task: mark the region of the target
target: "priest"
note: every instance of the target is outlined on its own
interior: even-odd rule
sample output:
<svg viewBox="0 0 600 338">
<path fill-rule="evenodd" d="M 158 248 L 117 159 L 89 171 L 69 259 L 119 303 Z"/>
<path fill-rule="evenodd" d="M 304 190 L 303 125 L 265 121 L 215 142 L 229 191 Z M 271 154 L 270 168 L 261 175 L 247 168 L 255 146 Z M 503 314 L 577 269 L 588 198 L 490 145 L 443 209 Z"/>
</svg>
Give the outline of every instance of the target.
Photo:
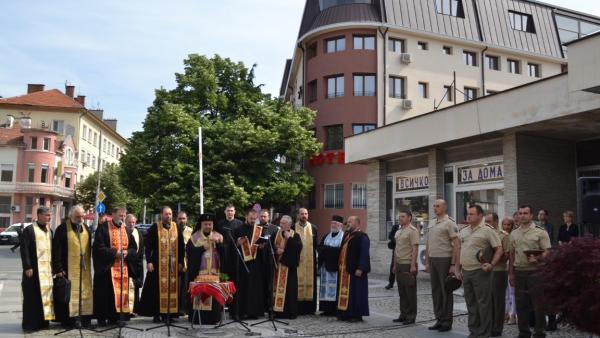
<svg viewBox="0 0 600 338">
<path fill-rule="evenodd" d="M 233 316 L 242 319 L 255 319 L 264 315 L 265 307 L 265 287 L 267 287 L 265 280 L 268 271 L 267 250 L 265 246 L 265 241 L 261 240 L 262 227 L 255 223 L 258 216 L 256 210 L 249 210 L 246 215 L 246 221 L 244 224 L 233 231 L 233 236 L 237 246 L 241 252 L 245 263 L 248 268 L 249 272 L 246 272 L 239 259 L 236 257 L 237 270 L 238 276 L 236 283 L 237 292 L 234 298 L 235 304 L 230 307 Z"/>
<path fill-rule="evenodd" d="M 177 215 L 177 221 L 178 231 L 182 233 L 184 244 L 184 250 L 183 269 L 178 276 L 180 277 L 179 290 L 180 295 L 179 298 L 180 301 L 179 306 L 179 314 L 183 315 L 187 313 L 187 287 L 188 283 L 186 271 L 187 269 L 187 256 L 185 252 L 185 248 L 188 242 L 191 237 L 193 230 L 190 224 L 189 226 L 187 213 L 184 211 L 179 211 Z"/>
<path fill-rule="evenodd" d="M 161 212 L 161 221 L 152 225 L 147 232 L 145 247 L 145 252 L 147 264 L 147 272 L 140 302 L 140 316 L 152 316 L 155 323 L 165 321 L 168 317 L 178 317 L 179 299 L 179 284 L 178 273 L 183 270 L 184 247 L 182 234 L 174 221 L 171 207 L 165 206 Z"/>
<path fill-rule="evenodd" d="M 69 304 L 59 303 L 55 304 L 56 319 L 60 321 L 64 326 L 69 327 L 74 326 L 76 317 L 81 316 L 81 324 L 85 327 L 89 327 L 93 310 L 92 276 L 91 255 L 91 235 L 87 226 L 84 222 L 84 208 L 80 205 L 76 205 L 71 208 L 68 218 L 56 228 L 52 245 L 52 263 L 53 273 L 58 277 L 64 277 L 71 281 L 70 298 Z M 79 300 L 81 296 L 81 312 L 79 306 Z"/>
<path fill-rule="evenodd" d="M 236 215 L 236 207 L 232 204 L 228 204 L 224 210 L 225 218 L 218 222 L 215 226 L 215 231 L 219 232 L 224 238 L 224 249 L 223 258 L 221 266 L 221 272 L 227 274 L 232 281 L 236 280 L 235 272 L 236 268 L 236 263 L 238 259 L 235 249 L 235 245 L 231 243 L 231 239 L 234 230 L 242 226 L 243 222 L 235 217 Z"/>
<path fill-rule="evenodd" d="M 117 207 L 112 210 L 112 220 L 99 225 L 94 234 L 94 239 L 92 250 L 94 273 L 94 314 L 97 319 L 99 326 L 106 326 L 107 323 L 114 326 L 122 313 L 128 318 L 134 306 L 129 302 L 129 294 L 135 290 L 130 290 L 129 284 L 130 270 L 128 266 L 136 260 L 137 245 L 132 236 L 131 231 L 126 229 L 125 220 L 127 212 L 124 207 Z"/>
<path fill-rule="evenodd" d="M 47 207 L 43 206 L 37 209 L 37 221 L 23 230 L 21 237 L 20 246 L 21 260 L 23 269 L 22 284 L 23 304 L 22 329 L 26 332 L 30 332 L 48 328 L 50 320 L 54 320 L 53 290 L 52 268 L 51 264 L 52 252 L 52 231 L 49 224 L 51 217 L 50 211 Z"/>
<path fill-rule="evenodd" d="M 316 310 L 316 288 L 317 262 L 316 250 L 317 248 L 317 228 L 308 221 L 308 210 L 305 208 L 300 208 L 298 212 L 298 218 L 293 230 L 300 236 L 302 243 L 302 249 L 298 270 L 298 296 L 299 314 L 302 315 L 314 314 Z"/>
<path fill-rule="evenodd" d="M 277 263 L 273 276 L 273 310 L 276 317 L 281 318 L 295 319 L 298 314 L 298 280 L 297 269 L 302 248 L 302 242 L 299 235 L 291 229 L 292 221 L 290 216 L 285 215 L 280 220 L 280 228 L 274 237 L 273 246 Z"/>
<path fill-rule="evenodd" d="M 139 312 L 139 294 L 143 284 L 144 273 L 144 269 L 143 265 L 144 261 L 144 237 L 137 228 L 137 220 L 136 216 L 132 214 L 128 214 L 125 221 L 128 229 L 131 233 L 134 241 L 136 244 L 136 259 L 134 260 L 128 259 L 128 265 L 131 282 L 132 280 L 133 287 L 130 291 L 130 304 L 133 304 L 133 313 L 138 314 Z"/>
<path fill-rule="evenodd" d="M 214 220 L 215 218 L 213 214 L 206 213 L 201 215 L 186 246 L 186 253 L 188 260 L 187 279 L 191 282 L 196 280 L 209 282 L 218 282 L 220 274 L 221 261 L 223 253 L 223 236 L 217 232 L 213 230 Z M 210 297 L 203 302 L 198 297 L 192 300 L 187 302 L 187 308 L 188 318 L 196 324 L 201 320 L 201 324 L 214 324 L 220 321 L 221 317 L 221 305 Z M 190 298 L 189 292 L 187 297 Z"/>
<path fill-rule="evenodd" d="M 360 219 L 356 216 L 352 216 L 348 218 L 341 250 L 340 255 L 339 269 L 340 273 L 340 281 L 338 293 L 338 319 L 343 321 L 356 322 L 362 321 L 362 316 L 369 316 L 368 295 L 368 280 L 367 275 L 370 271 L 370 261 L 369 250 L 370 242 L 368 236 L 360 228 Z"/>
<path fill-rule="evenodd" d="M 335 215 L 333 215 L 330 227 L 330 232 L 322 238 L 318 246 L 318 265 L 320 273 L 319 304 L 319 309 L 322 316 L 335 316 L 337 308 L 338 270 L 339 257 L 340 249 L 344 233 L 341 229 L 343 225 L 343 217 Z"/>
</svg>

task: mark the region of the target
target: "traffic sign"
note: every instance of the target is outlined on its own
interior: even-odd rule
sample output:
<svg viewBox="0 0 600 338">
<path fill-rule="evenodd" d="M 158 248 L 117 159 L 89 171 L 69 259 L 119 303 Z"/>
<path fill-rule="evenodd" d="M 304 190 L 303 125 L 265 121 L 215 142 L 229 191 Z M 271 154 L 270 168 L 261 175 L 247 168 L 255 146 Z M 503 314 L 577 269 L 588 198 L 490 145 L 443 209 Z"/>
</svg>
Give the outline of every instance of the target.
<svg viewBox="0 0 600 338">
<path fill-rule="evenodd" d="M 97 213 L 102 214 L 100 213 L 105 213 L 106 209 L 106 207 L 101 201 L 96 207 L 96 209 Z"/>
<path fill-rule="evenodd" d="M 102 191 L 100 191 L 100 193 L 98 195 L 98 200 L 99 202 L 103 202 L 105 199 L 106 198 L 106 194 Z"/>
</svg>

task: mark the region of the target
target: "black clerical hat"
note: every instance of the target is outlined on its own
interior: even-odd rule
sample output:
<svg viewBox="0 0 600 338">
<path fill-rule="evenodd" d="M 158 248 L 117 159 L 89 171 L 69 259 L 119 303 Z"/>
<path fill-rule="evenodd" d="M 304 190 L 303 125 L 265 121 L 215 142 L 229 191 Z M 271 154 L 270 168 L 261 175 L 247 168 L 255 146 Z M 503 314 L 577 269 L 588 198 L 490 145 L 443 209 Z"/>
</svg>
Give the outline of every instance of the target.
<svg viewBox="0 0 600 338">
<path fill-rule="evenodd" d="M 341 216 L 337 215 L 333 215 L 332 217 L 332 221 L 335 221 L 340 223 L 344 223 L 344 218 Z"/>
<path fill-rule="evenodd" d="M 215 218 L 214 214 L 210 213 L 204 213 L 199 216 L 198 222 L 201 222 L 210 221 L 214 222 Z"/>
</svg>

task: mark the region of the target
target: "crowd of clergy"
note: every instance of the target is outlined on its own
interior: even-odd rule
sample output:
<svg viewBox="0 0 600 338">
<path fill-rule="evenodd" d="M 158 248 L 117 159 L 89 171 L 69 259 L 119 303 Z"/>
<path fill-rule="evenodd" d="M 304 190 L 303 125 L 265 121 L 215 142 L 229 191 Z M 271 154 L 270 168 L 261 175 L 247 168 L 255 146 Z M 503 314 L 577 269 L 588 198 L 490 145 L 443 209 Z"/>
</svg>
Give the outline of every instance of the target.
<svg viewBox="0 0 600 338">
<path fill-rule="evenodd" d="M 143 234 L 136 226 L 137 219 L 120 206 L 112 211 L 112 219 L 100 222 L 93 234 L 84 221 L 85 210 L 78 205 L 71 208 L 67 218 L 53 231 L 50 226 L 51 212 L 47 207 L 38 207 L 36 221 L 24 229 L 21 236 L 23 311 L 23 331 L 35 331 L 48 328 L 51 321 L 58 321 L 66 328 L 93 327 L 92 320 L 99 326 L 119 325 L 133 316 L 151 317 L 156 324 L 188 315 L 189 321 L 213 324 L 221 321 L 223 310 L 219 302 L 208 299 L 200 300 L 190 294 L 190 286 L 199 283 L 221 283 L 228 280 L 236 286 L 233 301 L 226 306 L 232 319 L 256 319 L 262 317 L 293 319 L 300 315 L 320 314 L 326 316 L 336 316 L 339 320 L 357 322 L 369 315 L 368 296 L 368 275 L 370 271 L 369 238 L 361 229 L 360 220 L 357 216 L 347 217 L 333 216 L 329 231 L 318 241 L 316 225 L 310 223 L 307 209 L 300 207 L 295 221 L 289 216 L 280 216 L 278 225 L 271 224 L 269 211 L 248 210 L 243 221 L 235 218 L 236 211 L 233 205 L 226 206 L 224 219 L 216 223 L 214 214 L 202 214 L 194 226 L 188 225 L 187 213 L 181 212 L 174 216 L 170 207 L 162 207 L 160 219 Z"/>
</svg>

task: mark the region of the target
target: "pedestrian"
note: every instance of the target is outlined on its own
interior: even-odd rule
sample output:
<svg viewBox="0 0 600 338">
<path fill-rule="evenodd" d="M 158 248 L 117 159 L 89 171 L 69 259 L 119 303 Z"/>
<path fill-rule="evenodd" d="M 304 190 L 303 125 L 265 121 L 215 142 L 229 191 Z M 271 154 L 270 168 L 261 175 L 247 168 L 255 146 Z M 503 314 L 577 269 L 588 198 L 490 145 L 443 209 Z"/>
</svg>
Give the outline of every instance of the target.
<svg viewBox="0 0 600 338">
<path fill-rule="evenodd" d="M 388 278 L 388 285 L 385 286 L 385 289 L 389 290 L 393 288 L 395 279 L 394 268 L 395 268 L 394 257 L 394 252 L 396 243 L 395 242 L 395 235 L 399 228 L 399 224 L 394 224 L 391 229 L 388 235 L 388 248 L 392 251 L 391 256 L 390 270 Z"/>
<path fill-rule="evenodd" d="M 363 316 L 369 316 L 368 291 L 368 274 L 370 271 L 370 257 L 369 252 L 370 242 L 367 234 L 362 231 L 360 227 L 360 219 L 356 216 L 350 216 L 347 220 L 342 248 L 340 254 L 339 270 L 340 272 L 340 285 L 338 293 L 338 319 L 343 321 L 354 322 L 361 322 Z"/>
<path fill-rule="evenodd" d="M 284 215 L 280 221 L 280 228 L 273 237 L 272 243 L 276 251 L 275 255 L 277 262 L 274 273 L 273 286 L 271 291 L 273 294 L 273 310 L 276 317 L 280 318 L 295 319 L 298 314 L 298 285 L 297 270 L 302 249 L 302 242 L 299 235 L 291 229 L 292 221 L 290 216 Z"/>
<path fill-rule="evenodd" d="M 485 223 L 490 225 L 498 236 L 502 246 L 503 254 L 501 259 L 498 264 L 494 267 L 491 278 L 491 286 L 492 294 L 491 298 L 492 310 L 492 325 L 491 336 L 494 337 L 501 336 L 502 334 L 505 319 L 506 297 L 506 290 L 508 282 L 507 264 L 508 260 L 508 233 L 501 228 L 498 215 L 494 211 L 486 214 L 485 219 Z"/>
<path fill-rule="evenodd" d="M 436 218 L 431 220 L 429 224 L 426 245 L 426 263 L 425 270 L 430 273 L 434 312 L 436 323 L 428 328 L 430 330 L 437 330 L 441 332 L 451 331 L 452 327 L 453 317 L 453 296 L 452 291 L 446 289 L 445 282 L 448 275 L 457 273 L 455 265 L 459 258 L 460 249 L 460 245 L 458 237 L 458 228 L 454 220 L 447 213 L 447 204 L 445 200 L 440 199 L 435 201 L 433 208 Z"/>
<path fill-rule="evenodd" d="M 318 246 L 318 263 L 320 274 L 319 305 L 319 310 L 323 316 L 335 316 L 337 307 L 338 275 L 338 266 L 341 246 L 344 234 L 342 228 L 344 220 L 342 216 L 333 215 L 330 225 L 330 232 L 323 237 Z"/>
<path fill-rule="evenodd" d="M 468 207 L 467 212 L 467 221 L 469 226 L 463 227 L 459 233 L 460 243 L 460 265 L 463 282 L 464 293 L 468 314 L 469 337 L 481 337 L 500 336 L 501 334 L 492 335 L 492 294 L 491 285 L 493 268 L 503 261 L 503 254 L 502 245 L 495 229 L 484 222 L 484 213 L 482 208 L 475 204 Z M 490 252 L 493 252 L 493 257 L 487 257 Z"/>
<path fill-rule="evenodd" d="M 517 317 L 520 337 L 530 337 L 529 315 L 533 310 L 535 313 L 535 320 L 534 337 L 545 337 L 545 318 L 543 282 L 536 273 L 543 261 L 547 258 L 551 246 L 549 236 L 545 229 L 533 224 L 533 208 L 528 205 L 524 205 L 519 208 L 519 215 L 520 227 L 513 230 L 510 235 L 509 244 L 510 255 L 509 272 L 509 281 L 515 288 L 515 293 L 517 312 Z"/>
<path fill-rule="evenodd" d="M 412 212 L 408 210 L 402 210 L 399 214 L 399 222 L 400 226 L 395 235 L 394 266 L 393 271 L 396 277 L 398 285 L 398 292 L 400 300 L 400 314 L 398 318 L 393 320 L 393 322 L 398 322 L 404 325 L 414 324 L 416 319 L 417 311 L 417 290 L 416 286 L 417 262 L 419 239 L 419 231 L 411 224 L 412 220 Z"/>
<path fill-rule="evenodd" d="M 314 314 L 316 310 L 317 300 L 316 293 L 317 287 L 316 283 L 317 269 L 318 262 L 316 253 L 317 245 L 317 227 L 308 221 L 309 214 L 307 208 L 299 208 L 297 221 L 292 228 L 300 237 L 302 242 L 302 248 L 298 270 L 298 306 L 300 315 Z"/>
<path fill-rule="evenodd" d="M 558 235 L 558 241 L 559 245 L 562 245 L 570 243 L 572 238 L 579 236 L 579 229 L 578 225 L 574 223 L 575 216 L 574 212 L 570 211 L 565 211 L 563 214 L 563 218 L 564 224 L 559 228 Z"/>
<path fill-rule="evenodd" d="M 507 283 L 505 294 L 505 320 L 506 324 L 511 325 L 516 324 L 516 304 L 515 300 L 514 287 L 509 283 Z M 510 242 L 510 234 L 515 227 L 513 218 L 507 217 L 502 220 L 502 228 L 507 234 Z M 507 269 L 508 267 L 508 261 L 507 263 Z M 508 276 L 506 280 L 508 281 Z"/>
<path fill-rule="evenodd" d="M 37 221 L 30 226 L 25 228 L 21 234 L 20 249 L 23 272 L 22 279 L 22 293 L 23 297 L 22 312 L 22 329 L 26 332 L 30 332 L 48 328 L 50 321 L 55 319 L 53 300 L 53 285 L 51 259 L 52 259 L 52 231 L 49 224 L 51 217 L 50 211 L 47 207 L 43 206 L 37 209 Z"/>
<path fill-rule="evenodd" d="M 538 220 L 538 224 L 546 230 L 549 236 L 552 245 L 556 245 L 556 240 L 554 234 L 554 226 L 548 221 L 549 213 L 546 209 L 540 209 L 537 216 Z"/>
</svg>

